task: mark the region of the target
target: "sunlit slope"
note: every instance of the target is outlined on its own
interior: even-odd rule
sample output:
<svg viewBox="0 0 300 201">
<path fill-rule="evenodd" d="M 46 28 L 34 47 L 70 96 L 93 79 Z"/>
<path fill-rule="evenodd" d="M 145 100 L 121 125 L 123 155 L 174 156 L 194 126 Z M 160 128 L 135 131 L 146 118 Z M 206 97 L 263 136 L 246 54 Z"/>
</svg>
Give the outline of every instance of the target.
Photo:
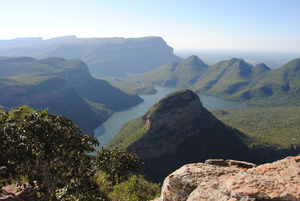
<svg viewBox="0 0 300 201">
<path fill-rule="evenodd" d="M 243 102 L 249 106 L 272 106 L 295 105 L 300 105 L 300 76 L 300 59 L 296 59 L 289 62 L 280 68 L 272 70 L 262 63 L 253 66 L 242 59 L 235 58 L 221 61 L 214 65 L 210 66 L 205 65 L 200 59 L 195 56 L 192 56 L 181 62 L 174 62 L 158 67 L 158 68 L 139 77 L 132 79 L 132 81 L 142 83 L 161 85 L 181 86 L 189 88 L 195 92 L 219 97 L 223 99 L 232 100 Z"/>
</svg>

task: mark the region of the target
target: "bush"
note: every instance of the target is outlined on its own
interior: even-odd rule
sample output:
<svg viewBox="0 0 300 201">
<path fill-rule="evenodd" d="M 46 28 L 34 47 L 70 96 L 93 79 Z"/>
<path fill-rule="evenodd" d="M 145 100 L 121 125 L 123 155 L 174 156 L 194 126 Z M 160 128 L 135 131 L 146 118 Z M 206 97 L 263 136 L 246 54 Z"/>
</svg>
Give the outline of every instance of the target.
<svg viewBox="0 0 300 201">
<path fill-rule="evenodd" d="M 122 149 L 114 148 L 110 149 L 106 148 L 102 148 L 101 151 L 98 151 L 96 157 L 95 155 L 95 160 L 96 166 L 108 176 L 107 178 L 111 181 L 113 185 L 123 181 L 128 177 L 129 173 L 139 171 L 140 169 L 141 163 L 139 159 L 135 154 L 131 153 L 126 153 L 126 151 Z"/>
<path fill-rule="evenodd" d="M 140 174 L 139 176 L 133 175 L 126 181 L 116 185 L 113 188 L 113 192 L 109 193 L 109 197 L 114 201 L 145 201 L 152 200 L 160 196 L 160 188 L 158 184 L 153 183 L 146 181 Z"/>
</svg>

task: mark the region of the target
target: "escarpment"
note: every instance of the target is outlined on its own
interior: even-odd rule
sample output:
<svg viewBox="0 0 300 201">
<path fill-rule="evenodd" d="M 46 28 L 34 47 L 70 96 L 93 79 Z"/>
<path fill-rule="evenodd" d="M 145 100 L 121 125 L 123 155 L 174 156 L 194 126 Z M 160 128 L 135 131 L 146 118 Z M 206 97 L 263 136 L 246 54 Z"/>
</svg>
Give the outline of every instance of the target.
<svg viewBox="0 0 300 201">
<path fill-rule="evenodd" d="M 5 107 L 10 108 L 23 105 L 28 105 L 33 108 L 42 109 L 48 108 L 51 113 L 63 115 L 71 119 L 75 123 L 83 130 L 91 133 L 94 128 L 101 124 L 103 120 L 102 121 L 96 116 L 94 111 L 92 111 L 90 107 L 74 88 L 71 83 L 64 79 L 59 77 L 44 76 L 40 76 L 36 75 L 35 78 L 42 77 L 46 79 L 40 83 L 35 85 L 31 84 L 23 84 L 9 85 L 0 87 L 0 104 Z M 83 120 L 83 116 L 89 121 Z"/>
<path fill-rule="evenodd" d="M 183 59 L 173 54 L 173 48 L 168 45 L 161 37 L 152 37 L 130 38 L 117 37 L 107 38 L 77 38 L 74 36 L 69 36 L 67 37 L 54 38 L 48 40 L 38 39 L 29 41 L 29 39 L 16 39 L 5 41 L 0 41 L 1 44 L 5 44 L 0 50 L 0 55 L 11 56 L 32 56 L 36 58 L 59 57 L 69 59 L 67 60 L 78 58 L 82 60 L 88 65 L 91 72 L 110 76 L 127 77 L 126 73 L 144 73 L 154 69 L 159 66 L 170 62 L 174 60 L 179 61 Z M 12 43 L 10 45 L 4 43 Z"/>
<path fill-rule="evenodd" d="M 114 110 L 125 108 L 134 105 L 143 101 L 137 94 L 129 94 L 111 85 L 106 81 L 92 77 L 86 64 L 79 59 L 67 60 L 63 58 L 48 58 L 40 60 L 29 57 L 0 57 L 0 105 L 7 108 L 16 107 L 22 105 L 28 105 L 36 109 L 43 109 L 48 108 L 52 113 L 64 115 L 72 120 L 82 129 L 90 133 L 110 116 Z"/>
<path fill-rule="evenodd" d="M 96 79 L 91 75 L 86 63 L 79 59 L 75 59 L 69 60 L 58 58 L 48 58 L 39 61 L 42 63 L 48 65 L 54 68 L 63 71 L 58 74 L 64 78 L 71 82 L 74 87 L 79 93 L 80 95 L 89 100 L 98 103 L 105 104 L 109 108 L 113 110 L 122 109 L 134 105 L 143 101 L 138 95 L 129 94 L 124 92 L 119 89 L 114 87 L 104 80 L 100 79 Z"/>
</svg>

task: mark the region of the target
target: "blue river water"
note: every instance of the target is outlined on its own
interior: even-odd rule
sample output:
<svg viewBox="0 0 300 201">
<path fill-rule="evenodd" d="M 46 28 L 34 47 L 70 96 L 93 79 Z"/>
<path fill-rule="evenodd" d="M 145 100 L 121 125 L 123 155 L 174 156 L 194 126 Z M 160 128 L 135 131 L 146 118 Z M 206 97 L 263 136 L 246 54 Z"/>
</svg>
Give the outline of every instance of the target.
<svg viewBox="0 0 300 201">
<path fill-rule="evenodd" d="M 177 90 L 184 89 L 181 87 L 159 86 L 155 86 L 157 93 L 155 94 L 142 94 L 138 95 L 145 101 L 137 105 L 124 109 L 114 112 L 112 116 L 104 123 L 94 130 L 95 135 L 98 139 L 100 143 L 100 147 L 106 146 L 109 142 L 118 132 L 121 126 L 125 123 L 140 116 L 145 114 L 152 105 L 153 105 L 165 96 L 170 93 Z M 211 110 L 217 108 L 227 109 L 238 108 L 244 108 L 245 106 L 241 103 L 236 102 L 232 101 L 228 101 L 224 100 L 211 96 L 202 95 L 198 94 L 203 105 L 206 109 Z M 99 151 L 99 146 L 95 148 Z"/>
</svg>

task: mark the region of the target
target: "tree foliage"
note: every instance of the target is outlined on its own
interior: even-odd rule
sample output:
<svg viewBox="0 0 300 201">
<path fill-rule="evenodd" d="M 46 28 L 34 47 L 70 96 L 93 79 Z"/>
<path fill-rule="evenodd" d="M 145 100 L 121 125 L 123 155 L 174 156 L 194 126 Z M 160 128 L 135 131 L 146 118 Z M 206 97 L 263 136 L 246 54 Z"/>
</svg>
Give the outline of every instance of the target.
<svg viewBox="0 0 300 201">
<path fill-rule="evenodd" d="M 94 151 L 94 146 L 98 144 L 97 139 L 90 134 L 82 135 L 80 129 L 74 123 L 64 116 L 51 114 L 46 110 L 35 111 L 27 106 L 14 108 L 9 111 L 0 111 L 0 181 L 0 185 L 10 184 L 13 181 L 19 181 L 23 178 L 26 177 L 31 187 L 38 189 L 40 195 L 42 200 L 55 200 L 55 194 L 58 189 L 67 186 L 70 193 L 74 193 L 76 197 L 84 197 L 84 194 L 97 189 L 97 185 L 89 179 L 94 174 L 90 161 L 92 157 L 86 154 Z"/>
<path fill-rule="evenodd" d="M 114 148 L 110 149 L 102 147 L 100 151 L 97 152 L 97 154 L 95 158 L 95 162 L 99 169 L 103 171 L 108 177 L 109 180 L 114 184 L 116 184 L 127 179 L 130 172 L 134 172 L 140 170 L 141 163 L 139 159 L 135 154 L 131 153 L 126 153 L 126 151 L 122 149 Z"/>
<path fill-rule="evenodd" d="M 114 186 L 112 191 L 109 194 L 111 200 L 118 201 L 145 201 L 152 200 L 160 196 L 160 188 L 158 184 L 152 183 L 147 181 L 140 175 L 132 175 L 128 180 Z"/>
</svg>

